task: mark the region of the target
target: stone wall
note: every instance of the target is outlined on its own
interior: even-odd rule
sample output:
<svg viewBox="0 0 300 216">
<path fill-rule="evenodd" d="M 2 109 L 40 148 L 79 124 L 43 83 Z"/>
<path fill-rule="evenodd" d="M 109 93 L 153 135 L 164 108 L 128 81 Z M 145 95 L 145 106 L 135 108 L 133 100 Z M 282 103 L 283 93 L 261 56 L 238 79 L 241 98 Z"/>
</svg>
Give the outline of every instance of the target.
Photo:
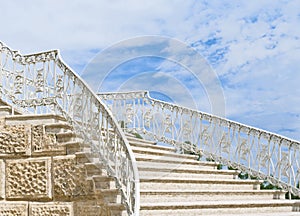
<svg viewBox="0 0 300 216">
<path fill-rule="evenodd" d="M 57 134 L 46 132 L 45 125 L 33 125 L 25 123 L 8 125 L 5 122 L 5 118 L 1 116 L 0 123 L 0 216 L 49 216 L 53 215 L 58 216 L 71 216 L 75 215 L 82 216 L 110 215 L 110 212 L 103 199 L 99 194 L 94 192 L 93 180 L 88 178 L 85 164 L 79 163 L 76 159 L 76 154 L 67 155 L 67 147 L 66 143 L 57 141 Z"/>
</svg>

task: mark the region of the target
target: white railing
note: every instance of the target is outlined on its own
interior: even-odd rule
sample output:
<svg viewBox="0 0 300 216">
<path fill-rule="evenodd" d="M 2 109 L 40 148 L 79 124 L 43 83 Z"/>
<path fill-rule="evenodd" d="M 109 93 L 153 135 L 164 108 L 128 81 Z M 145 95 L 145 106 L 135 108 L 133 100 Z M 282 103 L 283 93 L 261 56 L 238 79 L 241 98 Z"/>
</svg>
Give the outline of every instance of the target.
<svg viewBox="0 0 300 216">
<path fill-rule="evenodd" d="M 299 184 L 300 176 L 300 143 L 279 135 L 222 118 L 199 111 L 193 110 L 151 98 L 148 91 L 142 91 L 138 92 L 116 93 L 103 93 L 97 94 L 105 101 L 125 130 L 141 134 L 157 141 L 163 142 L 174 145 L 179 151 L 197 154 L 201 153 L 202 159 L 212 159 L 225 165 L 236 168 L 252 176 L 258 177 L 264 179 L 277 186 L 295 195 L 300 196 Z"/>
<path fill-rule="evenodd" d="M 115 178 L 117 185 L 121 191 L 122 195 L 122 201 L 126 206 L 129 215 L 139 215 L 139 177 L 135 158 L 127 140 L 122 130 L 110 111 L 106 106 L 90 89 L 81 78 L 72 71 L 62 60 L 57 50 L 27 55 L 22 55 L 15 51 L 10 50 L 7 46 L 0 42 L 0 91 L 1 99 L 17 108 L 29 113 L 43 114 L 52 113 L 63 115 L 69 123 L 73 125 L 75 132 L 83 139 L 85 143 L 91 143 L 94 154 L 98 154 L 100 161 L 104 163 L 109 174 Z"/>
</svg>

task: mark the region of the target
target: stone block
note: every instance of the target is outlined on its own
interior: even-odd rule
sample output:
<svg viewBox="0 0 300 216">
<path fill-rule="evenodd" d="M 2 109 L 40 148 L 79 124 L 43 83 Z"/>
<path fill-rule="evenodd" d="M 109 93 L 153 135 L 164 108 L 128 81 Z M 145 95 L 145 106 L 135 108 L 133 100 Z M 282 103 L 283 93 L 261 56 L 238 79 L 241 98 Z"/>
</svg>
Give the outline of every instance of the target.
<svg viewBox="0 0 300 216">
<path fill-rule="evenodd" d="M 94 216 L 110 216 L 111 214 L 109 207 L 105 204 L 101 202 L 93 201 L 84 201 L 80 202 L 75 202 L 74 205 L 74 211 L 75 215 Z"/>
<path fill-rule="evenodd" d="M 2 125 L 0 129 L 0 157 L 16 157 L 19 155 L 30 155 L 30 148 L 29 135 L 30 127 L 25 125 Z"/>
<path fill-rule="evenodd" d="M 93 193 L 93 185 L 91 180 L 87 180 L 85 166 L 81 164 L 76 164 L 76 156 L 73 155 L 69 156 L 59 156 L 53 158 L 53 169 L 54 191 L 54 198 L 61 200 L 70 200 L 79 199 L 83 197 L 83 196 L 87 196 Z"/>
<path fill-rule="evenodd" d="M 0 215 L 3 216 L 28 216 L 28 203 L 26 202 L 0 202 Z"/>
<path fill-rule="evenodd" d="M 32 125 L 31 128 L 31 144 L 32 154 L 35 155 L 57 155 L 66 154 L 66 147 L 58 143 L 55 134 L 47 133 L 46 133 L 44 125 Z"/>
<path fill-rule="evenodd" d="M 51 181 L 51 162 L 50 158 L 32 158 L 30 159 L 8 160 L 6 162 L 6 179 L 5 177 L 6 185 L 5 184 L 6 192 L 6 199 L 23 200 L 36 200 L 40 201 L 44 200 L 48 200 L 52 198 Z"/>
<path fill-rule="evenodd" d="M 52 202 L 50 203 L 30 203 L 29 211 L 29 215 L 32 216 L 56 216 L 74 216 L 73 208 L 73 204 L 72 203 L 60 202 Z"/>
<path fill-rule="evenodd" d="M 0 160 L 0 199 L 4 199 L 5 197 L 5 164 L 3 160 Z"/>
</svg>

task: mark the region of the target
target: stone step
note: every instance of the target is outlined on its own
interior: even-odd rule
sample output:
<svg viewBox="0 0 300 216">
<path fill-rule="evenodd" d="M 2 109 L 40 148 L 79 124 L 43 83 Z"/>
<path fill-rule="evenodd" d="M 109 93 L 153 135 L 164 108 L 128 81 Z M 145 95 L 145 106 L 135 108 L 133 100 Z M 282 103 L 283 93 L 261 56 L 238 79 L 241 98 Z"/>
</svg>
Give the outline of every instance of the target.
<svg viewBox="0 0 300 216">
<path fill-rule="evenodd" d="M 139 166 L 139 173 L 140 177 L 144 177 L 156 179 L 165 178 L 175 178 L 196 179 L 237 179 L 238 177 L 239 171 L 231 170 L 222 170 L 200 169 L 197 167 L 194 169 L 181 169 L 181 167 L 176 168 L 172 167 L 157 167 Z"/>
<path fill-rule="evenodd" d="M 90 177 L 94 176 L 95 175 L 105 175 L 105 176 L 107 175 L 107 171 L 105 170 L 103 165 L 99 163 L 85 163 L 84 165 L 86 169 L 86 175 Z"/>
<path fill-rule="evenodd" d="M 264 181 L 254 180 L 241 180 L 219 179 L 192 179 L 166 178 L 160 179 L 144 178 L 140 178 L 140 190 L 151 190 L 155 191 L 164 190 L 215 190 L 219 191 L 228 190 L 260 190 L 260 184 Z"/>
<path fill-rule="evenodd" d="M 169 156 L 159 155 L 147 155 L 143 154 L 135 153 L 136 160 L 139 161 L 157 162 L 162 163 L 166 163 L 185 164 L 194 165 L 205 166 L 213 168 L 217 168 L 217 163 L 208 161 L 199 161 L 194 159 L 196 158 L 181 158 Z"/>
<path fill-rule="evenodd" d="M 72 130 L 72 126 L 66 122 L 57 122 L 59 123 L 54 123 L 46 124 L 45 127 L 45 131 L 49 133 L 58 133 L 67 132 Z"/>
<path fill-rule="evenodd" d="M 132 151 L 135 153 L 146 155 L 157 156 L 171 157 L 176 158 L 182 158 L 196 160 L 198 159 L 198 156 L 195 155 L 181 154 L 173 152 L 172 152 L 165 150 L 147 149 L 139 147 L 132 146 Z"/>
<path fill-rule="evenodd" d="M 195 164 L 175 163 L 158 162 L 150 161 L 137 161 L 138 169 L 151 168 L 155 167 L 158 169 L 171 169 L 169 170 L 176 169 L 184 169 L 188 171 L 197 169 L 201 170 L 202 169 L 206 169 L 217 170 L 212 166 L 206 166 L 206 164 L 199 164 L 195 165 Z"/>
<path fill-rule="evenodd" d="M 65 118 L 59 115 L 51 114 L 23 114 L 25 115 L 21 115 L 7 116 L 5 118 L 5 123 L 8 125 L 12 125 L 29 124 L 35 125 L 48 124 L 62 122 L 66 122 Z"/>
<path fill-rule="evenodd" d="M 12 108 L 12 106 L 10 106 L 10 105 L 6 103 L 2 103 L 1 105 L 0 103 L 0 116 L 4 116 L 17 115 L 21 115 L 21 111 L 18 109 Z"/>
<path fill-rule="evenodd" d="M 136 138 L 135 135 L 130 136 L 126 135 L 126 137 L 130 143 L 141 144 L 156 145 L 157 143 L 157 142 L 144 139 Z"/>
<path fill-rule="evenodd" d="M 164 202 L 149 204 L 142 204 L 141 207 L 140 216 L 159 216 L 168 216 L 172 215 L 181 216 L 216 215 L 222 215 L 226 214 L 241 215 L 249 215 L 249 213 L 273 213 L 287 212 L 291 213 L 293 210 L 294 201 L 286 200 L 272 200 L 268 201 L 262 200 L 242 200 L 238 201 L 236 200 L 234 201 L 213 201 L 191 202 L 185 202 L 163 203 Z"/>
<path fill-rule="evenodd" d="M 96 189 L 95 192 L 96 194 L 100 194 L 105 200 L 106 202 L 111 203 L 121 203 L 121 195 L 119 189 Z"/>
<path fill-rule="evenodd" d="M 127 136 L 125 137 L 131 137 L 136 138 L 136 135 L 132 133 L 127 132 L 123 130 L 125 135 Z"/>
<path fill-rule="evenodd" d="M 188 202 L 199 202 L 211 200 L 209 201 L 233 200 L 264 200 L 281 199 L 285 199 L 285 191 L 275 190 L 233 190 L 235 191 L 229 190 L 218 191 L 214 190 L 186 190 L 182 191 L 178 190 L 161 190 L 157 191 L 147 190 L 143 190 L 140 192 L 141 198 L 141 203 L 148 203 L 171 202 L 177 202 L 179 203 L 183 201 Z"/>
<path fill-rule="evenodd" d="M 192 161 L 180 160 L 172 160 L 168 158 L 156 159 L 140 158 L 136 158 L 138 167 L 141 169 L 147 168 L 166 169 L 171 169 L 169 170 L 176 169 L 186 169 L 187 171 L 194 170 L 201 170 L 199 169 L 208 170 L 216 170 L 217 165 L 213 162 Z"/>
<path fill-rule="evenodd" d="M 110 214 L 108 215 L 113 216 L 128 216 L 125 206 L 123 204 L 113 203 L 109 203 L 108 206 L 110 209 Z"/>
<path fill-rule="evenodd" d="M 113 177 L 106 176 L 100 175 L 95 175 L 91 177 L 93 179 L 94 183 L 95 189 L 115 189 L 116 187 L 115 181 Z"/>
<path fill-rule="evenodd" d="M 146 144 L 142 142 L 141 143 L 137 143 L 129 141 L 130 142 L 130 146 L 135 147 L 144 148 L 146 150 L 150 149 L 153 150 L 160 150 L 170 152 L 176 152 L 176 148 L 172 147 L 161 146 L 159 145 L 154 145 Z"/>
<path fill-rule="evenodd" d="M 94 155 L 91 153 L 81 152 L 77 152 L 76 154 L 75 152 L 76 158 L 77 163 L 82 164 L 90 163 L 94 163 L 95 161 Z"/>
<path fill-rule="evenodd" d="M 279 213 L 275 212 L 268 212 L 266 213 L 250 213 L 248 214 L 247 212 L 247 216 L 298 216 L 300 215 L 299 212 L 277 212 Z M 222 216 L 245 216 L 245 214 L 241 213 L 237 214 L 222 214 Z M 209 215 L 212 216 L 221 216 L 218 214 L 212 214 L 214 215 Z"/>
<path fill-rule="evenodd" d="M 72 142 L 73 142 L 77 141 L 77 137 L 75 132 L 71 131 L 66 131 L 68 132 L 62 132 L 54 134 L 56 135 L 56 140 L 61 143 Z"/>
<path fill-rule="evenodd" d="M 12 108 L 9 106 L 0 106 L 0 116 L 7 116 L 12 114 Z"/>
<path fill-rule="evenodd" d="M 87 148 L 91 147 L 87 144 L 83 143 L 80 141 L 71 141 L 67 142 L 61 143 L 61 145 L 65 145 L 66 147 L 66 151 L 68 155 L 73 154 L 80 152 L 89 152 L 84 150 L 86 149 L 84 148 Z"/>
</svg>

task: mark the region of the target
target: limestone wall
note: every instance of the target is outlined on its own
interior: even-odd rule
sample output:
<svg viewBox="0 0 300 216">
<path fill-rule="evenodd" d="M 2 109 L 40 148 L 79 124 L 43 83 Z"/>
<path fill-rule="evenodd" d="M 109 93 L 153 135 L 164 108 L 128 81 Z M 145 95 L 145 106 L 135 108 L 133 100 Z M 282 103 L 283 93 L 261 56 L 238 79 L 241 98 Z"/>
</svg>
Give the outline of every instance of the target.
<svg viewBox="0 0 300 216">
<path fill-rule="evenodd" d="M 33 125 L 25 123 L 8 125 L 5 122 L 5 118 L 0 118 L 0 216 L 48 216 L 52 215 L 59 216 L 87 215 L 86 216 L 106 215 L 110 214 L 108 209 L 104 202 L 102 197 L 94 192 L 93 180 L 88 178 L 85 164 L 79 163 L 76 159 L 76 154 L 71 154 L 67 155 L 68 145 L 64 142 L 59 141 L 56 133 L 52 133 L 46 132 L 44 125 Z"/>
</svg>

